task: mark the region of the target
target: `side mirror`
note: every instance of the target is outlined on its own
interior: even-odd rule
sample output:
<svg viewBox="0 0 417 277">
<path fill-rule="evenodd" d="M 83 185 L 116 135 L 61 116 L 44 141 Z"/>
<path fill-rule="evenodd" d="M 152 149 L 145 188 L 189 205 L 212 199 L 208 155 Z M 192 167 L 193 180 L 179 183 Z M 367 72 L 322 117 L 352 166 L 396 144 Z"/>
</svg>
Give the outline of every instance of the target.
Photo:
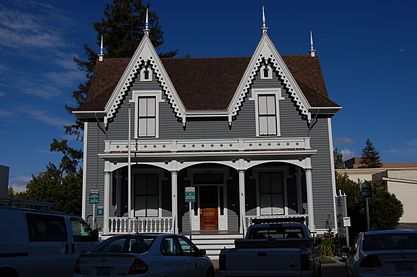
<svg viewBox="0 0 417 277">
<path fill-rule="evenodd" d="M 200 249 L 199 252 L 199 256 L 205 256 L 206 254 L 206 250 L 204 249 Z"/>
<path fill-rule="evenodd" d="M 318 246 L 321 242 L 321 238 L 317 237 L 315 238 L 314 239 L 314 246 Z"/>
<path fill-rule="evenodd" d="M 98 241 L 99 236 L 99 232 L 98 229 L 96 229 L 92 231 L 91 236 L 91 240 L 94 241 Z"/>
</svg>

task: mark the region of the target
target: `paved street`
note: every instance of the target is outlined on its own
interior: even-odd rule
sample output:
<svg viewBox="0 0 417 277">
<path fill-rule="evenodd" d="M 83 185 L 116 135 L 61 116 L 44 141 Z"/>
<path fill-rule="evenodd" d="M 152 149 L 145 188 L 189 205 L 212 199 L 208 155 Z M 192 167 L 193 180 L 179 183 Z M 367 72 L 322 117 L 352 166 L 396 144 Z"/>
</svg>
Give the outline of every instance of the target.
<svg viewBox="0 0 417 277">
<path fill-rule="evenodd" d="M 325 264 L 323 265 L 322 266 L 322 277 L 336 277 L 334 276 L 341 277 L 348 277 L 345 266 L 344 264 Z M 213 261 L 216 271 L 217 273 L 218 266 L 218 261 Z M 218 276 L 217 274 L 215 275 Z"/>
</svg>

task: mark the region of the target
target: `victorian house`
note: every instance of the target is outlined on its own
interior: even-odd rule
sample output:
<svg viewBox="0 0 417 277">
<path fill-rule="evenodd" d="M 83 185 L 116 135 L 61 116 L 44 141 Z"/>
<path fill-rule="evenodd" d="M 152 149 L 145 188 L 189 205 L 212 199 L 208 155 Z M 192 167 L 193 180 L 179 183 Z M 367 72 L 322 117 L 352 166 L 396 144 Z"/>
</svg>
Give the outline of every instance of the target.
<svg viewBox="0 0 417 277">
<path fill-rule="evenodd" d="M 87 101 L 75 113 L 84 123 L 84 169 L 82 214 L 85 219 L 94 214 L 104 236 L 132 232 L 147 232 L 200 233 L 204 232 L 242 234 L 255 218 L 303 217 L 312 232 L 323 232 L 329 227 L 335 229 L 335 176 L 333 162 L 332 127 L 331 118 L 341 108 L 329 98 L 311 36 L 311 48 L 309 54 L 281 56 L 268 34 L 264 19 L 260 39 L 252 56 L 225 58 L 159 58 L 149 38 L 149 30 L 146 26 L 142 40 L 131 58 L 106 58 L 101 54 L 95 68 Z M 104 213 L 98 216 L 87 198 L 91 190 L 98 190 Z M 184 191 L 186 187 L 195 187 L 195 202 L 189 210 Z"/>
</svg>

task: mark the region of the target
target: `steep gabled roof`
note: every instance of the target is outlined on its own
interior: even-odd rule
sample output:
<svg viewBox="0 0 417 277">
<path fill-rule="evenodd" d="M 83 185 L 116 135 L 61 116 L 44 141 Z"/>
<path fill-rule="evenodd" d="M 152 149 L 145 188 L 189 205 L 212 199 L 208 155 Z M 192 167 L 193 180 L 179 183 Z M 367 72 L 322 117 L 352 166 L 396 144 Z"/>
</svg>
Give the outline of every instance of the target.
<svg viewBox="0 0 417 277">
<path fill-rule="evenodd" d="M 251 57 L 233 57 L 231 58 L 183 58 L 161 59 L 162 63 L 168 74 L 178 94 L 186 109 L 190 111 L 197 110 L 226 110 L 233 97 L 247 67 Z M 307 55 L 282 56 L 285 63 L 312 107 L 340 107 L 328 98 L 327 90 L 323 78 L 318 58 Z M 101 62 L 97 62 L 91 82 L 89 94 L 85 103 L 80 107 L 79 111 L 103 111 L 118 82 L 125 70 L 130 60 L 129 58 L 106 58 Z"/>
</svg>

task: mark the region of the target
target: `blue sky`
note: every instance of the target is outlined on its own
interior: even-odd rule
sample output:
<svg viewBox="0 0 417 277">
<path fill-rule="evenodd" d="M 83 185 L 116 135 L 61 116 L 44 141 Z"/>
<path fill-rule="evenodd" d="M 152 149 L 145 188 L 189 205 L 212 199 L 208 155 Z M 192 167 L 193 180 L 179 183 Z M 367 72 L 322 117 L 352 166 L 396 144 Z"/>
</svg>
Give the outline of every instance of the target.
<svg viewBox="0 0 417 277">
<path fill-rule="evenodd" d="M 417 1 L 303 1 L 251 0 L 171 1 L 153 0 L 150 8 L 158 13 L 164 35 L 165 43 L 161 50 L 179 49 L 179 58 L 188 54 L 195 57 L 251 56 L 261 36 L 261 5 L 265 6 L 269 34 L 282 55 L 307 53 L 309 46 L 309 31 L 313 30 L 317 49 L 330 97 L 344 108 L 333 119 L 333 129 L 335 146 L 344 153 L 346 158 L 360 154 L 367 137 L 371 138 L 381 155 L 383 162 L 417 162 L 417 150 L 417 86 L 413 83 L 417 78 Z M 82 147 L 65 134 L 62 125 L 72 122 L 72 117 L 64 109 L 64 104 L 72 104 L 71 93 L 84 79 L 84 74 L 72 63 L 72 56 L 83 57 L 83 44 L 87 43 L 97 49 L 92 23 L 100 19 L 103 14 L 105 0 L 84 1 L 76 0 L 69 1 L 51 0 L 40 1 L 22 0 L 1 0 L 0 5 L 0 164 L 10 166 L 10 184 L 20 190 L 33 175 L 43 171 L 48 161 L 57 162 L 59 155 L 49 152 L 49 145 L 53 138 L 68 138 L 74 146 Z"/>
</svg>

